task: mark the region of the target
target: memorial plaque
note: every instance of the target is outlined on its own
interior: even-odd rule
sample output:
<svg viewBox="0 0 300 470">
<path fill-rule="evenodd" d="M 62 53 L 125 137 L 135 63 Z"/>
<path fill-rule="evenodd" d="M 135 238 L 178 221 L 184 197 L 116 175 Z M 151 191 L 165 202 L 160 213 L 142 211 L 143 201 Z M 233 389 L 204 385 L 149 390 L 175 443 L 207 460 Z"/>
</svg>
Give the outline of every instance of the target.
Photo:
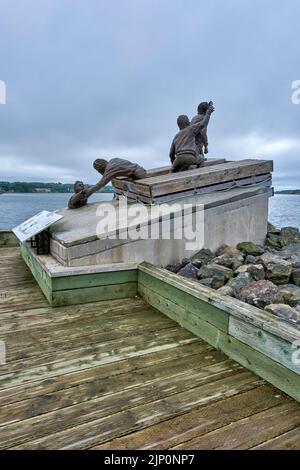
<svg viewBox="0 0 300 470">
<path fill-rule="evenodd" d="M 31 238 L 49 227 L 54 223 L 63 218 L 63 216 L 55 212 L 50 212 L 44 210 L 24 222 L 13 229 L 14 233 L 21 242 L 23 242 Z"/>
</svg>

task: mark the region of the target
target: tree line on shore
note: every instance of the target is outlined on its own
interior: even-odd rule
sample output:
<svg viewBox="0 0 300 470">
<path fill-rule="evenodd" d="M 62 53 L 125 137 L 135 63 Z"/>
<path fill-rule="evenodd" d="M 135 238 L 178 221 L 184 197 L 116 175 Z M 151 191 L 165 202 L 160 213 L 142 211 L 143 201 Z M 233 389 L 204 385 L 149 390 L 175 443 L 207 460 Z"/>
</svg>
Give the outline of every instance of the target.
<svg viewBox="0 0 300 470">
<path fill-rule="evenodd" d="M 275 194 L 285 194 L 300 195 L 300 189 L 292 189 L 290 190 L 285 190 L 275 191 Z"/>
<path fill-rule="evenodd" d="M 14 182 L 0 181 L 0 193 L 10 192 L 15 193 L 37 193 L 41 192 L 52 193 L 74 193 L 73 184 L 55 183 L 29 182 Z M 108 185 L 99 192 L 112 192 L 113 190 L 111 185 Z"/>
</svg>

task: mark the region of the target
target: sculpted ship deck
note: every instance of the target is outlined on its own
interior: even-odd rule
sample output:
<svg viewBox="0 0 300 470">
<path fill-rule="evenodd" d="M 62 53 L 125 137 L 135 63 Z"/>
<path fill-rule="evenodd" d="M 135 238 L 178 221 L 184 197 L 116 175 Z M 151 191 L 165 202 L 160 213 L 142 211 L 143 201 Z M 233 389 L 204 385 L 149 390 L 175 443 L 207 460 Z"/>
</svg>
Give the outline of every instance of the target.
<svg viewBox="0 0 300 470">
<path fill-rule="evenodd" d="M 167 169 L 163 174 L 155 174 L 147 178 L 131 182 L 125 178 L 113 180 L 113 184 L 117 188 L 118 194 L 127 195 L 133 199 L 150 203 L 169 202 L 187 195 L 194 194 L 203 194 L 210 192 L 244 186 L 270 180 L 271 174 L 273 167 L 272 161 L 256 160 L 247 159 L 236 162 L 224 162 L 217 160 L 215 165 L 211 160 L 210 164 L 200 168 L 182 172 L 172 173 Z"/>
</svg>

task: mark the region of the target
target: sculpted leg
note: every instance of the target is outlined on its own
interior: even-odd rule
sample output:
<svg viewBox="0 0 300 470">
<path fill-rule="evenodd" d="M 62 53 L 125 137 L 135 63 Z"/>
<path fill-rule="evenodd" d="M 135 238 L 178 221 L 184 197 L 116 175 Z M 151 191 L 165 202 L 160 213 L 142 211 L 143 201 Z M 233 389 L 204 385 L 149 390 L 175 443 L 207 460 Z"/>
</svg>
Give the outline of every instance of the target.
<svg viewBox="0 0 300 470">
<path fill-rule="evenodd" d="M 196 165 L 198 165 L 199 158 L 192 154 L 188 153 L 186 154 L 181 154 L 175 158 L 171 171 L 173 172 L 184 171 L 188 170 L 191 166 Z"/>
</svg>

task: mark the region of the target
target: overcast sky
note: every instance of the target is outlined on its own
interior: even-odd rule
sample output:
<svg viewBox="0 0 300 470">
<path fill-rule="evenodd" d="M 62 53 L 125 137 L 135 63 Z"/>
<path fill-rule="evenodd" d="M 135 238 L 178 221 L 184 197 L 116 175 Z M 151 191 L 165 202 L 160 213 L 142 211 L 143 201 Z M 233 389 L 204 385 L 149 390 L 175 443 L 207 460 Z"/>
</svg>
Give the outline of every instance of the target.
<svg viewBox="0 0 300 470">
<path fill-rule="evenodd" d="M 96 157 L 125 157 L 149 168 L 168 164 L 170 142 L 177 130 L 176 120 L 178 113 L 193 116 L 200 101 L 213 99 L 216 109 L 209 128 L 209 156 L 232 159 L 251 158 L 274 159 L 276 187 L 300 187 L 300 105 L 291 104 L 292 82 L 300 78 L 299 38 L 300 0 L 0 0 L 0 79 L 5 81 L 7 89 L 7 105 L 0 105 L 0 180 L 19 181 L 53 181 L 72 182 L 78 178 L 90 183 L 97 181 L 97 175 L 91 165 Z"/>
</svg>

